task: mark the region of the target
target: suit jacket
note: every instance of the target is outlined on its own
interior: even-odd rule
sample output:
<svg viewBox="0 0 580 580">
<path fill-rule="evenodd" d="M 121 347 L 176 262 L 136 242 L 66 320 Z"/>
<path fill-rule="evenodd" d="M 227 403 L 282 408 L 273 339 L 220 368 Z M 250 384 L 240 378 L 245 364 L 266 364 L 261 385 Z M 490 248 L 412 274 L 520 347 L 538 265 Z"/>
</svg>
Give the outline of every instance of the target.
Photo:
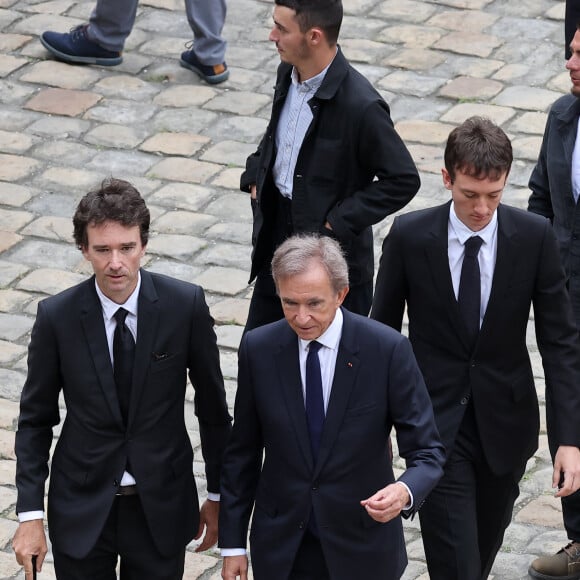
<svg viewBox="0 0 580 580">
<path fill-rule="evenodd" d="M 559 243 L 561 259 L 565 269 L 577 327 L 580 328 L 580 207 L 574 200 L 571 178 L 572 157 L 577 135 L 578 122 L 580 115 L 580 99 L 571 94 L 562 97 L 553 104 L 548 117 L 542 145 L 537 163 L 530 178 L 529 186 L 532 191 L 529 201 L 528 209 L 550 219 L 553 223 L 554 231 Z"/>
<path fill-rule="evenodd" d="M 578 378 L 580 374 L 580 350 L 555 239 L 549 222 L 541 217 L 504 205 L 498 206 L 497 256 L 490 297 L 476 345 L 472 350 L 453 290 L 448 259 L 448 224 L 450 202 L 437 207 L 410 213 L 397 218 L 384 242 L 371 317 L 400 330 L 405 304 L 408 310 L 410 339 L 432 400 L 437 424 L 449 454 L 468 403 L 472 401 L 484 453 L 492 470 L 499 475 L 519 469 L 537 448 L 539 428 L 539 410 L 532 369 L 526 345 L 526 333 L 530 309 L 533 304 L 536 336 L 543 362 L 546 384 L 546 397 L 552 400 L 558 421 L 554 428 L 558 444 L 580 445 L 580 435 Z"/>
<path fill-rule="evenodd" d="M 293 182 L 292 220 L 295 232 L 316 232 L 336 237 L 346 252 L 351 285 L 372 281 L 374 273 L 373 239 L 371 226 L 406 205 L 418 191 L 420 182 L 416 167 L 406 147 L 394 129 L 388 106 L 371 84 L 349 64 L 339 49 L 319 89 L 309 103 L 313 116 L 298 155 Z M 254 208 L 253 249 L 250 281 L 270 262 L 273 251 L 278 194 L 274 187 L 272 169 L 276 156 L 275 136 L 279 119 L 291 82 L 292 66 L 282 62 L 278 71 L 270 123 L 256 152 L 248 158 L 245 171 L 241 178 L 241 189 L 247 192 L 254 183 L 257 187 L 257 203 Z M 323 226 L 328 219 L 332 227 L 332 232 Z"/>
<path fill-rule="evenodd" d="M 231 429 L 212 320 L 201 287 L 142 270 L 138 309 L 138 324 L 133 382 L 128 423 L 125 427 L 121 416 L 105 332 L 101 305 L 95 289 L 94 277 L 40 303 L 29 346 L 28 375 L 22 392 L 19 422 L 16 436 L 18 512 L 43 509 L 44 490 L 54 426 L 59 423 L 59 396 L 62 391 L 67 410 L 59 439 L 53 454 L 48 499 L 48 521 L 51 540 L 55 548 L 75 558 L 83 558 L 94 545 L 102 529 L 114 499 L 117 487 L 129 460 L 153 539 L 162 554 L 169 555 L 181 549 L 196 534 L 199 523 L 199 511 L 193 471 L 193 451 L 184 421 L 184 401 L 187 372 L 195 389 L 195 404 L 206 468 L 208 490 L 218 492 L 222 452 Z"/>
<path fill-rule="evenodd" d="M 371 519 L 359 502 L 395 480 L 389 453 L 389 432 L 396 427 L 400 455 L 407 460 L 407 471 L 399 478 L 409 486 L 414 496 L 414 513 L 441 476 L 444 452 L 434 425 L 431 406 L 408 340 L 398 333 L 368 319 L 343 310 L 344 322 L 334 377 L 318 458 L 314 464 L 310 446 L 299 366 L 298 338 L 284 319 L 246 333 L 241 345 L 234 428 L 224 457 L 220 513 L 220 548 L 245 547 L 250 513 L 254 509 L 250 540 L 253 572 L 256 580 L 287 580 L 312 510 L 315 515 L 325 556 L 333 580 L 350 580 L 359 577 L 393 580 L 399 578 L 407 562 L 400 517 L 382 525 Z"/>
</svg>

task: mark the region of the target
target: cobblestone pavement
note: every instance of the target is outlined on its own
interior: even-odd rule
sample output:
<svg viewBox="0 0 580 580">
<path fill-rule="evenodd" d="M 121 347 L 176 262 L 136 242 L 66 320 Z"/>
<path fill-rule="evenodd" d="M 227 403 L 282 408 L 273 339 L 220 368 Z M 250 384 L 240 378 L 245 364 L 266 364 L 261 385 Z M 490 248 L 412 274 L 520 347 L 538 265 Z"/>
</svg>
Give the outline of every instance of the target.
<svg viewBox="0 0 580 580">
<path fill-rule="evenodd" d="M 147 268 L 201 284 L 205 288 L 216 323 L 230 403 L 235 392 L 236 352 L 247 310 L 251 212 L 247 195 L 237 190 L 241 167 L 266 127 L 278 57 L 269 41 L 272 1 L 230 0 L 225 32 L 231 76 L 228 82 L 212 88 L 178 65 L 179 54 L 191 35 L 180 0 L 146 0 L 140 4 L 136 26 L 127 44 L 123 64 L 114 68 L 70 66 L 51 60 L 36 37 L 45 29 L 65 31 L 88 18 L 93 0 L 0 0 L 0 297 L 0 578 L 23 579 L 9 543 L 16 526 L 13 439 L 19 395 L 26 373 L 26 349 L 38 301 L 83 279 L 90 271 L 72 242 L 71 215 L 80 197 L 103 178 L 111 175 L 131 179 L 145 196 L 152 212 L 154 234 L 148 247 Z M 472 114 L 482 114 L 500 123 L 512 138 L 516 159 L 504 200 L 524 208 L 528 197 L 527 182 L 539 149 L 548 107 L 570 85 L 563 58 L 563 0 L 344 0 L 346 13 L 340 42 L 348 58 L 372 81 L 391 105 L 393 118 L 421 171 L 423 187 L 405 211 L 437 204 L 449 197 L 441 182 L 442 149 L 450 128 Z M 514 515 L 492 573 L 496 580 L 524 579 L 532 557 L 556 550 L 565 541 L 559 505 L 550 492 L 550 465 L 544 429 L 537 454 L 530 460 Z M 428 579 L 417 521 L 405 525 L 410 561 L 404 580 Z M 201 555 L 188 552 L 186 579 L 219 580 L 220 563 L 216 549 Z M 197 451 L 195 468 L 204 495 L 199 439 L 189 400 L 186 416 Z M 529 341 L 542 407 L 544 400 L 541 365 L 530 327 Z M 392 223 L 388 219 L 376 226 L 376 249 Z M 55 578 L 49 556 L 40 578 Z"/>
</svg>

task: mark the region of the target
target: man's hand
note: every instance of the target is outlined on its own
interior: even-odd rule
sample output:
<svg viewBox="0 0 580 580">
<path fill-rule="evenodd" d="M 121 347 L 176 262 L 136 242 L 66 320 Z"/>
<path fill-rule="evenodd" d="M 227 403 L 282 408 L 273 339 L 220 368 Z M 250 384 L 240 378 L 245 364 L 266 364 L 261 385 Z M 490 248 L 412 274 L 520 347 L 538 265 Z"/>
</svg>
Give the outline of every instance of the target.
<svg viewBox="0 0 580 580">
<path fill-rule="evenodd" d="M 44 520 L 38 519 L 20 523 L 14 536 L 12 543 L 17 562 L 24 567 L 25 575 L 25 580 L 32 580 L 33 576 L 33 566 L 32 557 L 36 555 L 36 571 L 41 572 L 42 565 L 47 552 L 47 545 L 43 521 Z"/>
<path fill-rule="evenodd" d="M 223 580 L 235 580 L 239 578 L 241 580 L 247 580 L 248 576 L 247 574 L 248 570 L 248 558 L 245 556 L 225 556 L 223 559 L 222 571 L 221 575 Z"/>
<path fill-rule="evenodd" d="M 250 193 L 251 199 L 255 200 L 257 197 L 257 188 L 256 184 L 254 184 L 250 186 Z"/>
<path fill-rule="evenodd" d="M 201 552 L 210 548 L 215 545 L 218 539 L 219 502 L 207 499 L 202 505 L 200 512 L 200 522 L 198 532 L 195 538 L 196 540 L 200 539 L 205 527 L 205 535 L 201 544 L 196 548 L 195 552 Z"/>
<path fill-rule="evenodd" d="M 378 522 L 385 523 L 397 517 L 401 512 L 410 502 L 410 496 L 405 486 L 397 484 L 390 484 L 377 492 L 372 496 L 360 502 L 371 518 Z"/>
<path fill-rule="evenodd" d="M 554 469 L 553 474 L 552 487 L 558 489 L 555 495 L 557 497 L 565 497 L 577 491 L 580 487 L 580 449 L 577 447 L 564 445 L 559 447 L 554 459 Z"/>
</svg>

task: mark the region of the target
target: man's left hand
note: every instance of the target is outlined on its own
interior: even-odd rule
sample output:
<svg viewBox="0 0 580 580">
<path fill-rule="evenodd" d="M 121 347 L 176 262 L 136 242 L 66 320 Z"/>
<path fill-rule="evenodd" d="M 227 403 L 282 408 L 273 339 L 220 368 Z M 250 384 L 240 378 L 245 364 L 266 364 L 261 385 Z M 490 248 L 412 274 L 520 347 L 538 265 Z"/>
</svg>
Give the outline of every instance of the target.
<svg viewBox="0 0 580 580">
<path fill-rule="evenodd" d="M 364 507 L 371 518 L 378 522 L 385 523 L 397 517 L 401 512 L 410 502 L 410 496 L 405 486 L 397 484 L 391 484 L 376 492 L 373 496 L 361 501 L 361 505 Z"/>
<path fill-rule="evenodd" d="M 217 543 L 218 537 L 219 502 L 207 499 L 202 505 L 200 511 L 200 522 L 198 532 L 195 538 L 197 540 L 201 538 L 205 527 L 205 534 L 202 543 L 196 548 L 195 552 L 201 552 L 207 550 Z"/>
<path fill-rule="evenodd" d="M 552 487 L 558 489 L 555 495 L 557 497 L 564 497 L 572 494 L 580 488 L 580 448 L 573 446 L 569 446 L 561 445 L 557 451 L 554 460 L 554 470 L 553 474 Z"/>
</svg>

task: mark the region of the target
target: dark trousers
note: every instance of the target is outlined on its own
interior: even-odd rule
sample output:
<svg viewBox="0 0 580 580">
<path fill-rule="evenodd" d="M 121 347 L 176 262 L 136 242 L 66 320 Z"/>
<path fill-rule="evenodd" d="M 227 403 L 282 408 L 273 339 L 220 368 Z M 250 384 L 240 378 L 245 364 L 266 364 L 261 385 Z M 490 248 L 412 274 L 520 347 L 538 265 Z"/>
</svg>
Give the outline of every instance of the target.
<svg viewBox="0 0 580 580">
<path fill-rule="evenodd" d="M 116 569 L 118 560 L 120 556 L 120 580 L 182 580 L 184 571 L 185 546 L 172 557 L 167 558 L 159 554 L 149 531 L 139 497 L 139 495 L 116 497 L 102 533 L 95 546 L 85 558 L 78 560 L 53 550 L 55 572 L 58 580 L 117 580 Z"/>
<path fill-rule="evenodd" d="M 330 580 L 329 572 L 327 567 L 320 540 L 310 532 L 308 530 L 305 534 L 296 556 L 291 573 L 288 580 Z"/>
<path fill-rule="evenodd" d="M 502 542 L 505 530 L 510 523 L 513 507 L 519 493 L 518 483 L 525 470 L 525 462 L 514 472 L 500 477 L 492 473 L 485 459 L 477 433 L 474 414 L 469 409 L 456 439 L 455 446 L 445 466 L 443 478 L 429 496 L 419 512 L 422 534 L 430 580 L 486 580 Z"/>
<path fill-rule="evenodd" d="M 571 541 L 580 542 L 580 490 L 568 496 L 561 498 L 563 520 L 567 535 Z M 554 413 L 548 393 L 546 395 L 546 412 L 548 439 L 550 451 L 553 461 L 558 447 L 558 442 L 554 440 L 553 436 L 557 428 L 557 418 Z"/>
</svg>

